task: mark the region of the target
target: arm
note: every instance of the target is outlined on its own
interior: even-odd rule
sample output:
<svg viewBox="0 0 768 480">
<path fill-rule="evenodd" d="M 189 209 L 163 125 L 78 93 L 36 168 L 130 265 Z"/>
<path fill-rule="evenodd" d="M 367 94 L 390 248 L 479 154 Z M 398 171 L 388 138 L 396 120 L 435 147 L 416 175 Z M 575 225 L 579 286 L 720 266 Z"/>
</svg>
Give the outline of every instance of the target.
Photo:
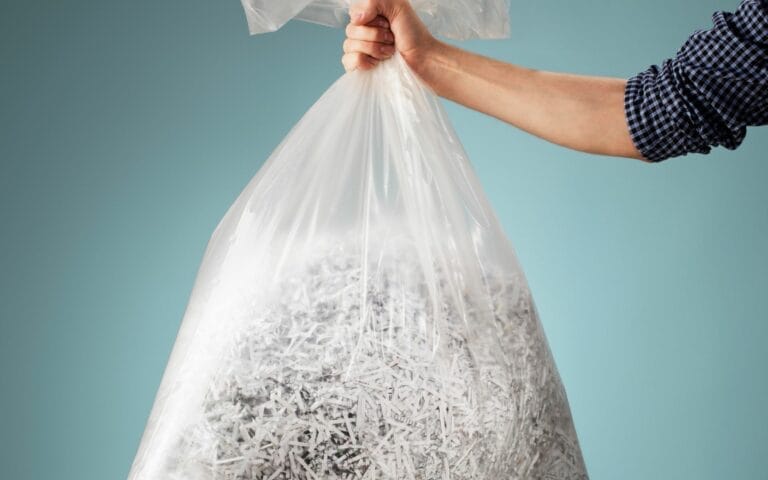
<svg viewBox="0 0 768 480">
<path fill-rule="evenodd" d="M 347 70 L 374 68 L 378 62 L 394 54 L 393 44 L 417 75 L 440 96 L 494 117 L 551 142 L 570 148 L 591 153 L 643 159 L 630 138 L 624 110 L 624 94 L 626 81 L 622 79 L 582 76 L 539 71 L 501 62 L 457 48 L 434 38 L 420 20 L 407 0 L 368 0 L 352 6 L 342 62 Z"/>
<path fill-rule="evenodd" d="M 507 122 L 523 130 L 565 147 L 592 153 L 620 156 L 654 162 L 692 152 L 709 153 L 710 147 L 720 145 L 733 150 L 743 141 L 747 125 L 768 125 L 768 0 L 743 0 L 735 13 L 718 12 L 713 16 L 714 28 L 695 32 L 674 57 L 627 80 L 573 75 L 539 71 L 497 61 L 453 47 L 432 37 L 406 0 L 366 0 L 350 8 L 351 23 L 348 27 L 342 62 L 347 70 L 374 68 L 377 62 L 392 55 L 395 47 L 415 72 L 439 95 Z"/>
<path fill-rule="evenodd" d="M 629 134 L 624 111 L 624 96 L 626 81 L 622 79 L 584 76 L 540 71 L 501 62 L 463 50 L 435 40 L 420 60 L 412 63 L 417 74 L 440 96 L 499 119 L 546 140 L 578 151 L 639 159 L 643 158 L 634 146 Z"/>
</svg>

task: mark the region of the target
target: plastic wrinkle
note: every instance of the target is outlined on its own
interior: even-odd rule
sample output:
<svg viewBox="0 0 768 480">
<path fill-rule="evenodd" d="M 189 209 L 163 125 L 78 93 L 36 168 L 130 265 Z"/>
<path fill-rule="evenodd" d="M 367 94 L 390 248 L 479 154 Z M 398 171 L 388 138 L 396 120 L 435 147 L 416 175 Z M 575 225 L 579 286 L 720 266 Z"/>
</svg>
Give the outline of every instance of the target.
<svg viewBox="0 0 768 480">
<path fill-rule="evenodd" d="M 476 38 L 493 39 L 509 37 L 509 7 L 508 0 L 412 0 L 412 5 L 433 34 L 455 39 L 467 39 Z M 274 31 L 280 28 L 290 20 L 295 19 L 333 27 L 344 27 L 349 20 L 348 11 L 353 1 L 347 0 L 241 0 L 245 11 L 250 33 L 256 34 Z"/>
<path fill-rule="evenodd" d="M 411 71 L 399 53 L 370 71 L 354 71 L 339 78 L 294 126 L 226 212 L 210 238 L 128 480 L 444 480 L 531 479 L 584 480 L 588 478 L 565 391 L 522 268 L 485 195 L 438 97 Z M 259 25 L 275 27 L 303 12 L 299 2 L 271 2 L 268 15 L 262 8 L 266 2 L 249 1 Z M 454 33 L 485 32 L 481 16 L 453 22 Z M 468 8 L 472 2 L 440 2 L 441 8 Z M 312 2 L 313 12 L 336 3 Z"/>
</svg>

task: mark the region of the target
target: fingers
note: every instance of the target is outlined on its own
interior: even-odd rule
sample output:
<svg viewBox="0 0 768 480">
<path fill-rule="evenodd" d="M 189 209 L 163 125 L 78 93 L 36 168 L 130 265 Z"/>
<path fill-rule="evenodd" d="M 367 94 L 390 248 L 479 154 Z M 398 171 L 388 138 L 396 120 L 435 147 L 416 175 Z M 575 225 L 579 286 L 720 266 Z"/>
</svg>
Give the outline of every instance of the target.
<svg viewBox="0 0 768 480">
<path fill-rule="evenodd" d="M 382 60 L 390 57 L 395 53 L 394 35 L 390 29 L 390 25 L 387 18 L 377 13 L 377 9 L 372 7 L 372 0 L 368 0 L 359 3 L 350 8 L 350 23 L 346 29 L 347 38 L 343 44 L 343 51 L 342 64 L 347 72 L 359 69 L 368 70 L 374 67 Z"/>
<path fill-rule="evenodd" d="M 390 24 L 387 18 L 382 15 L 377 15 L 374 19 L 364 25 L 371 27 L 377 27 L 386 29 L 390 29 Z"/>
<path fill-rule="evenodd" d="M 364 25 L 375 19 L 379 13 L 372 0 L 365 0 L 357 3 L 351 6 L 349 11 L 350 17 L 350 23 L 357 25 Z"/>
<path fill-rule="evenodd" d="M 352 53 L 356 52 L 363 53 L 371 57 L 381 60 L 388 58 L 394 54 L 395 49 L 394 45 L 350 39 L 346 39 L 343 44 L 343 51 L 346 53 Z"/>
<path fill-rule="evenodd" d="M 379 62 L 379 60 L 360 52 L 352 52 L 348 53 L 345 53 L 342 58 L 342 63 L 345 69 L 345 71 L 350 72 L 357 69 L 364 70 L 368 70 L 376 66 Z"/>
<path fill-rule="evenodd" d="M 343 44 L 343 52 L 342 63 L 347 72 L 358 69 L 367 70 L 376 66 L 382 60 L 390 57 L 395 53 L 394 35 L 389 28 L 390 24 L 385 17 L 379 15 L 374 17 L 364 24 L 358 24 L 350 23 L 346 29 L 347 38 Z"/>
<path fill-rule="evenodd" d="M 351 24 L 348 24 L 346 28 L 346 36 L 351 39 L 372 42 L 378 42 L 388 44 L 394 43 L 394 34 L 387 28 L 367 26 L 359 26 Z"/>
</svg>

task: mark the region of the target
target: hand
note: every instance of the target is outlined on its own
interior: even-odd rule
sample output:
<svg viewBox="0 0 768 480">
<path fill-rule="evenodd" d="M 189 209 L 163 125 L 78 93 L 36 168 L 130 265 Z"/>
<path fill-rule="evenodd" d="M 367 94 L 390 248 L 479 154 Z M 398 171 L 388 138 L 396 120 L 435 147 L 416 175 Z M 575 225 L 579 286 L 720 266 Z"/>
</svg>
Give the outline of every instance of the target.
<svg viewBox="0 0 768 480">
<path fill-rule="evenodd" d="M 343 43 L 344 54 L 341 61 L 347 72 L 357 69 L 367 70 L 376 66 L 379 62 L 392 56 L 396 49 L 414 71 L 418 71 L 436 41 L 411 6 L 409 0 L 364 0 L 350 7 L 350 22 L 346 29 L 347 39 Z"/>
</svg>

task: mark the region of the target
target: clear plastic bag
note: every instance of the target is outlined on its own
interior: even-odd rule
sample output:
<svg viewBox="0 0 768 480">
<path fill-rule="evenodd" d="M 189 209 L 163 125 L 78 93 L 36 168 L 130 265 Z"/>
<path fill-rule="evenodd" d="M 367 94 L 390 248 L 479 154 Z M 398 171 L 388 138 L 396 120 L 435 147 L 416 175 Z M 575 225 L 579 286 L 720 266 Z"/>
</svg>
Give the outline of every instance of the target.
<svg viewBox="0 0 768 480">
<path fill-rule="evenodd" d="M 503 38 L 509 36 L 508 0 L 412 0 L 411 4 L 432 32 L 452 39 L 488 38 Z M 292 18 L 334 27 L 344 26 L 348 21 L 348 9 L 355 0 L 241 0 L 246 16 L 251 34 L 263 33 L 277 30 Z"/>
<path fill-rule="evenodd" d="M 375 479 L 587 479 L 587 475 L 565 393 L 523 273 L 437 97 L 413 73 L 398 53 L 369 72 L 355 71 L 340 78 L 298 122 L 235 201 L 212 234 L 185 315 L 128 480 Z"/>
</svg>

